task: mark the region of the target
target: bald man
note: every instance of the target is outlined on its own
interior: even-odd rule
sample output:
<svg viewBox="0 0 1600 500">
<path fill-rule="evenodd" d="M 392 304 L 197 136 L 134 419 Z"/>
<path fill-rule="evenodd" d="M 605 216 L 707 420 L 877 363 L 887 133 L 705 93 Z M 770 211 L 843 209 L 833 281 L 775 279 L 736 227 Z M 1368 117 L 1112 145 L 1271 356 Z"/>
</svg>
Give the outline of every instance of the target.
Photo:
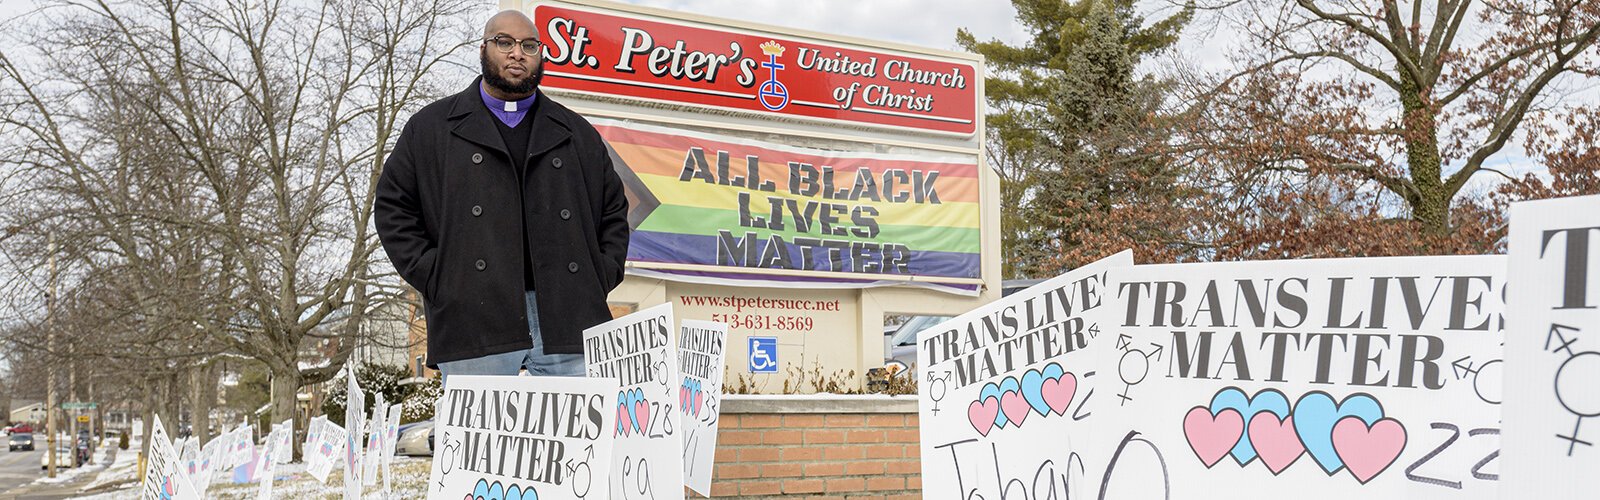
<svg viewBox="0 0 1600 500">
<path fill-rule="evenodd" d="M 581 330 L 611 319 L 605 296 L 622 281 L 629 234 L 623 188 L 600 136 L 589 122 L 538 91 L 543 71 L 542 45 L 533 22 L 520 11 L 503 11 L 488 19 L 480 46 L 481 75 L 464 91 L 426 106 L 407 122 L 380 176 L 374 210 L 375 224 L 384 248 L 399 274 L 420 292 L 426 307 L 428 364 L 446 375 L 517 375 L 522 369 L 534 375 L 582 376 Z"/>
</svg>

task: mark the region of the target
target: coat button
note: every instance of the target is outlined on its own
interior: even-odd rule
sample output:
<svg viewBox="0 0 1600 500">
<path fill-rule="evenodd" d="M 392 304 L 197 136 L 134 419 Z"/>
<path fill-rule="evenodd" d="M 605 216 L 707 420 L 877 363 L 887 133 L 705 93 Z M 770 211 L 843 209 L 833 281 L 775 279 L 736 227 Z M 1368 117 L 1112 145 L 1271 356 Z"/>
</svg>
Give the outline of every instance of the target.
<svg viewBox="0 0 1600 500">
<path fill-rule="evenodd" d="M 567 267 L 570 273 L 574 273 L 578 272 L 579 267 L 576 262 L 569 262 L 569 264 Z"/>
<path fill-rule="evenodd" d="M 471 157 L 471 161 L 475 164 L 479 164 L 483 161 L 483 157 L 481 153 L 473 153 Z"/>
<path fill-rule="evenodd" d="M 481 259 L 477 259 L 474 264 L 475 268 L 479 271 L 484 271 L 486 268 L 486 262 Z"/>
<path fill-rule="evenodd" d="M 559 214 L 561 219 L 566 220 L 570 219 L 571 214 L 570 210 L 566 209 L 562 209 Z"/>
<path fill-rule="evenodd" d="M 473 216 L 481 216 L 483 211 L 482 206 L 476 205 L 471 208 L 471 212 Z"/>
<path fill-rule="evenodd" d="M 562 159 L 558 157 L 552 160 L 552 166 L 557 169 L 562 168 Z"/>
</svg>

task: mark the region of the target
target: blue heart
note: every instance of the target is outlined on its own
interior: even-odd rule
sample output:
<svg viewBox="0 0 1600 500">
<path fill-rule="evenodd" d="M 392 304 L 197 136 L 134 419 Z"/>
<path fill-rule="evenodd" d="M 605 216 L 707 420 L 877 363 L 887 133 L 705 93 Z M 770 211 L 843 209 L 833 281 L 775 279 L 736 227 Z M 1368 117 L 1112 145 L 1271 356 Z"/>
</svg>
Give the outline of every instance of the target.
<svg viewBox="0 0 1600 500">
<path fill-rule="evenodd" d="M 1257 392 L 1254 398 L 1247 397 L 1241 389 L 1234 387 L 1227 387 L 1218 392 L 1213 398 L 1208 409 L 1214 415 L 1225 409 L 1237 410 L 1247 425 L 1255 414 L 1262 412 L 1271 412 L 1281 420 L 1290 414 L 1290 406 L 1285 395 L 1274 389 L 1267 389 Z M 1244 432 L 1229 454 L 1242 466 L 1248 464 L 1256 458 L 1257 454 L 1249 440 L 1248 432 Z"/>
<path fill-rule="evenodd" d="M 619 394 L 618 401 L 628 415 L 629 422 L 623 422 L 622 424 L 626 425 L 636 420 L 635 409 L 634 405 L 632 404 L 633 398 L 633 391 L 624 391 Z"/>
<path fill-rule="evenodd" d="M 1042 384 L 1046 378 L 1037 370 L 1030 369 L 1022 376 L 1021 381 L 1022 395 L 1035 412 L 1041 415 L 1048 415 L 1051 411 L 1048 405 L 1044 400 L 1041 391 Z"/>
<path fill-rule="evenodd" d="M 991 382 L 985 384 L 981 389 L 977 400 L 980 404 L 987 399 L 991 397 L 995 398 L 997 406 L 1002 392 L 997 384 Z M 998 427 L 1004 427 L 1006 420 L 1002 409 L 996 413 L 995 424 Z"/>
<path fill-rule="evenodd" d="M 473 488 L 473 496 L 475 499 L 479 499 L 487 497 L 489 493 L 489 486 L 486 480 L 480 479 Z"/>
<path fill-rule="evenodd" d="M 1384 413 L 1380 403 L 1369 395 L 1362 393 L 1352 394 L 1336 405 L 1328 393 L 1317 391 L 1305 395 L 1296 402 L 1294 409 L 1294 423 L 1296 432 L 1307 451 L 1328 475 L 1332 475 L 1343 468 L 1344 464 L 1334 449 L 1331 436 L 1334 425 L 1341 419 L 1350 416 L 1358 417 L 1369 426 L 1383 418 Z"/>
<path fill-rule="evenodd" d="M 531 487 L 524 489 L 517 485 L 510 485 L 506 491 L 504 500 L 537 500 L 537 492 Z"/>
</svg>

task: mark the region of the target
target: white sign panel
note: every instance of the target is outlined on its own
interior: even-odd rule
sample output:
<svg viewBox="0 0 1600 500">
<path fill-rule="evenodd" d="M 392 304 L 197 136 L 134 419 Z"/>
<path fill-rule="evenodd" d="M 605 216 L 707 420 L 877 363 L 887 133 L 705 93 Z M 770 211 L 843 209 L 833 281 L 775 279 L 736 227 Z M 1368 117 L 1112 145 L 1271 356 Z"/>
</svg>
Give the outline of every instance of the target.
<svg viewBox="0 0 1600 500">
<path fill-rule="evenodd" d="M 672 309 L 669 303 L 649 308 L 584 330 L 584 350 L 588 377 L 616 378 L 620 381 L 616 404 L 611 410 L 618 422 L 613 429 L 616 445 L 611 464 L 610 498 L 621 498 L 625 495 L 659 499 L 683 498 L 683 442 L 680 436 L 681 416 L 672 397 L 679 381 Z"/>
<path fill-rule="evenodd" d="M 366 424 L 368 436 L 366 442 L 362 461 L 363 467 L 363 485 L 376 485 L 378 468 L 382 458 L 380 454 L 383 447 L 383 441 L 386 435 L 385 426 L 388 406 L 382 393 L 375 393 L 375 400 L 370 414 L 371 418 Z"/>
<path fill-rule="evenodd" d="M 230 470 L 250 464 L 254 460 L 256 452 L 252 425 L 246 424 L 236 429 L 232 434 L 232 442 L 229 463 Z"/>
<path fill-rule="evenodd" d="M 465 498 L 516 498 L 545 500 L 610 498 L 605 491 L 612 450 L 617 380 L 607 378 L 490 376 L 450 376 L 435 416 L 435 450 L 427 488 L 429 500 L 459 500 Z"/>
<path fill-rule="evenodd" d="M 1101 357 L 1104 379 L 1097 385 L 1107 402 L 1096 409 L 1096 441 L 1115 451 L 1107 462 L 1086 462 L 1088 476 L 1107 478 L 1101 498 L 1211 499 L 1226 491 L 1251 497 L 1338 500 L 1357 498 L 1414 499 L 1421 498 L 1490 499 L 1496 496 L 1500 374 L 1505 258 L 1501 256 L 1448 256 L 1221 263 L 1139 266 L 1113 274 L 1111 293 L 1122 308 L 1106 331 L 1115 336 L 1117 355 Z"/>
<path fill-rule="evenodd" d="M 358 384 L 353 366 L 347 366 L 345 371 L 347 375 L 347 392 L 345 420 L 347 435 L 346 433 L 344 456 L 344 500 L 359 500 L 362 492 L 363 480 L 361 459 L 364 448 L 364 435 L 366 419 L 365 408 L 365 396 Z"/>
<path fill-rule="evenodd" d="M 152 421 L 153 429 L 151 435 L 150 452 L 140 491 L 140 499 L 145 500 L 197 500 L 201 497 L 191 484 L 183 470 L 176 450 L 158 415 Z"/>
<path fill-rule="evenodd" d="M 682 380 L 679 390 L 679 405 L 683 426 L 682 434 L 684 474 L 686 486 L 703 496 L 709 497 L 720 412 L 728 325 L 724 323 L 684 319 L 681 324 L 677 350 L 679 370 Z"/>
<path fill-rule="evenodd" d="M 918 333 L 916 375 L 919 380 L 919 411 L 923 494 L 926 499 L 1027 498 L 1093 498 L 1092 487 L 1082 485 L 1084 465 L 1105 459 L 1089 451 L 1091 434 L 1090 408 L 1106 404 L 1104 393 L 1092 400 L 1093 388 L 1106 377 L 1096 375 L 1096 352 L 1109 352 L 1118 311 L 1107 275 L 1132 266 L 1132 254 L 1126 251 L 1023 290 Z"/>
<path fill-rule="evenodd" d="M 272 496 L 276 469 L 278 462 L 277 457 L 290 442 L 289 438 L 292 434 L 291 421 L 287 420 L 274 427 L 264 441 L 260 456 L 256 461 L 254 476 L 259 482 L 257 498 L 264 500 L 269 500 Z"/>
<path fill-rule="evenodd" d="M 306 451 L 307 471 L 320 482 L 326 483 L 329 474 L 342 458 L 347 442 L 347 431 L 342 427 L 324 419 L 321 423 L 315 446 Z"/>
<path fill-rule="evenodd" d="M 1513 280 L 1509 297 L 1505 365 L 1514 369 L 1506 370 L 1501 498 L 1579 499 L 1593 497 L 1600 488 L 1600 421 L 1593 419 L 1600 416 L 1600 195 L 1519 203 L 1512 206 L 1509 245 L 1509 275 Z"/>
<path fill-rule="evenodd" d="M 392 465 L 397 446 L 398 432 L 403 406 L 400 402 L 389 407 L 384 427 L 384 445 L 380 450 L 384 480 L 383 488 L 386 498 L 391 491 Z"/>
</svg>

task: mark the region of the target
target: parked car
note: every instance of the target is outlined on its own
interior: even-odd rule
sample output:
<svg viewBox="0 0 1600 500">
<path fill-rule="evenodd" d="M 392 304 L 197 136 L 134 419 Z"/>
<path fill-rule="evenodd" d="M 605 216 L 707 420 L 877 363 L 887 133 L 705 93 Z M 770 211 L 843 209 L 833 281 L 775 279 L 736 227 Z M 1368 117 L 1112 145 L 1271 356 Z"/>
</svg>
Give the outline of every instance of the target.
<svg viewBox="0 0 1600 500">
<path fill-rule="evenodd" d="M 433 431 L 434 423 L 430 420 L 417 423 L 400 432 L 396 444 L 396 454 L 410 456 L 433 456 Z"/>
<path fill-rule="evenodd" d="M 14 433 L 9 438 L 9 451 L 16 451 L 20 449 L 28 451 L 34 450 L 33 434 L 29 433 Z"/>
<path fill-rule="evenodd" d="M 915 363 L 917 359 L 916 337 L 919 332 L 954 318 L 951 316 L 913 316 L 891 334 L 885 348 L 885 366 L 895 368 L 897 376 L 915 376 Z M 1044 279 L 1017 279 L 1002 281 L 1002 296 L 1007 296 L 1045 281 Z"/>
<path fill-rule="evenodd" d="M 56 449 L 56 468 L 71 468 L 80 464 L 74 460 L 74 453 L 72 449 L 63 446 Z M 49 453 L 41 454 L 41 469 L 48 469 Z"/>
</svg>

